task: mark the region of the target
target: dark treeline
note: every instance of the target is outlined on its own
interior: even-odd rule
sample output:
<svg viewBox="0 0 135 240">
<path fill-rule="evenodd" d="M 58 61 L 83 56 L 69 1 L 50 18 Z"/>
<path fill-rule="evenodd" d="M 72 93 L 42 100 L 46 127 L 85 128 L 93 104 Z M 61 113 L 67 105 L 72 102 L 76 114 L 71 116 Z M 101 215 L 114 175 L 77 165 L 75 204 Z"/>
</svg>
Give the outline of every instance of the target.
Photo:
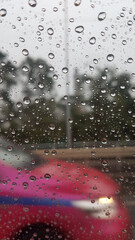
<svg viewBox="0 0 135 240">
<path fill-rule="evenodd" d="M 80 74 L 76 71 L 74 77 L 74 94 L 64 97 L 58 101 L 55 101 L 55 78 L 57 77 L 54 72 L 52 67 L 43 59 L 33 59 L 29 57 L 18 66 L 14 65 L 7 57 L 4 53 L 0 53 L 0 106 L 0 126 L 1 134 L 17 142 L 24 143 L 43 143 L 52 142 L 50 143 L 66 142 L 66 105 L 69 104 L 71 111 L 71 118 L 68 120 L 72 129 L 72 136 L 73 142 L 77 141 L 82 141 L 86 142 L 93 141 L 104 141 L 111 140 L 116 141 L 129 140 L 133 140 L 135 135 L 135 105 L 133 95 L 132 93 L 135 89 L 131 82 L 131 77 L 129 73 L 118 73 L 112 69 L 99 69 L 95 76 L 92 75 Z M 20 98 L 16 100 L 15 92 L 20 91 Z"/>
</svg>

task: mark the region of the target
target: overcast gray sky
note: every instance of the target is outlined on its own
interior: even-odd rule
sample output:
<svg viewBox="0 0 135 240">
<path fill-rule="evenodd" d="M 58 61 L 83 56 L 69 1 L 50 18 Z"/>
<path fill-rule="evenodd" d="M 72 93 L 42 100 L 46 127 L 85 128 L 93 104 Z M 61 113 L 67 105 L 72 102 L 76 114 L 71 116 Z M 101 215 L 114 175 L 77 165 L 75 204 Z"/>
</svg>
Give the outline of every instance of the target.
<svg viewBox="0 0 135 240">
<path fill-rule="evenodd" d="M 10 59 L 15 62 L 19 63 L 26 58 L 21 51 L 26 48 L 29 52 L 29 56 L 36 58 L 41 57 L 54 67 L 59 77 L 57 81 L 57 90 L 60 95 L 66 94 L 66 84 L 65 75 L 62 71 L 63 66 L 67 68 L 65 58 L 65 45 L 69 55 L 69 59 L 68 69 L 69 67 L 70 91 L 73 87 L 73 72 L 75 67 L 77 67 L 81 73 L 94 74 L 97 67 L 113 66 L 118 68 L 118 71 L 122 71 L 135 72 L 135 62 L 134 58 L 135 54 L 135 43 L 134 39 L 135 33 L 135 23 L 134 16 L 135 2 L 126 0 L 94 0 L 81 0 L 78 6 L 75 5 L 75 0 L 67 0 L 68 8 L 68 43 L 65 43 L 65 26 L 65 10 L 64 0 L 59 1 L 57 0 L 37 0 L 37 3 L 35 7 L 31 7 L 28 0 L 2 0 L 1 2 L 0 9 L 6 9 L 7 13 L 4 17 L 0 16 L 0 28 L 1 32 L 0 49 L 8 54 Z M 105 20 L 99 21 L 98 18 L 98 14 L 105 11 L 106 15 Z M 75 32 L 75 28 L 81 25 L 84 29 L 81 33 Z M 113 54 L 115 58 L 111 61 L 107 61 L 108 54 Z M 96 42 L 91 45 L 89 41 L 92 37 L 96 37 Z M 48 28 L 53 28 L 53 35 L 49 35 Z M 50 53 L 54 53 L 54 58 L 50 59 L 48 55 Z M 92 73 L 88 66 L 93 66 L 95 69 Z M 93 62 L 94 59 L 98 60 Z"/>
</svg>

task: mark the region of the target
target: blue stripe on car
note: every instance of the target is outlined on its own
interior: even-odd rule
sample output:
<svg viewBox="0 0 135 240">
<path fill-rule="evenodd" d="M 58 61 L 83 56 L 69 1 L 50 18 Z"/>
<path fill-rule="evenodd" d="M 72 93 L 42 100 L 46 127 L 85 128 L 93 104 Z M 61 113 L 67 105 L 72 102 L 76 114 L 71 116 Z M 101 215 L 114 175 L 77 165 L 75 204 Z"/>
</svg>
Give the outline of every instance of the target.
<svg viewBox="0 0 135 240">
<path fill-rule="evenodd" d="M 35 205 L 42 206 L 54 206 L 58 205 L 63 206 L 72 206 L 71 201 L 67 200 L 60 200 L 62 199 L 58 200 L 57 198 L 57 200 L 41 198 L 34 198 L 18 197 L 20 198 L 12 197 L 11 197 L 4 196 L 0 197 L 0 204 L 9 205 L 30 205 L 37 206 Z"/>
</svg>

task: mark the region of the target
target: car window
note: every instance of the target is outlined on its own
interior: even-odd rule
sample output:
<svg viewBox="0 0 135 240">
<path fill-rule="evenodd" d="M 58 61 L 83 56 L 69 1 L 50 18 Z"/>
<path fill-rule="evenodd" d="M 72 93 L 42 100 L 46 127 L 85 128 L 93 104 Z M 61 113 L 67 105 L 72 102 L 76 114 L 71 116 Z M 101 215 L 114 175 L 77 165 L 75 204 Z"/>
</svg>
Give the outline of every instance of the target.
<svg viewBox="0 0 135 240">
<path fill-rule="evenodd" d="M 117 0 L 102 1 L 96 0 L 75 0 L 71 1 L 65 0 L 48 1 L 38 0 L 17 1 L 2 0 L 0 7 L 0 27 L 1 31 L 0 60 L 0 169 L 0 212 L 3 231 L 0 235 L 0 239 L 74 239 L 78 240 L 95 239 L 133 239 L 135 222 L 134 215 L 135 169 L 134 165 L 135 155 L 135 85 L 134 81 L 135 75 L 134 66 L 135 62 L 134 29 L 135 20 L 134 1 L 130 2 Z M 12 221 L 9 212 L 14 212 Z M 112 228 L 108 226 L 110 220 Z M 20 210 L 20 218 L 17 214 Z M 89 221 L 91 226 L 87 226 Z"/>
</svg>

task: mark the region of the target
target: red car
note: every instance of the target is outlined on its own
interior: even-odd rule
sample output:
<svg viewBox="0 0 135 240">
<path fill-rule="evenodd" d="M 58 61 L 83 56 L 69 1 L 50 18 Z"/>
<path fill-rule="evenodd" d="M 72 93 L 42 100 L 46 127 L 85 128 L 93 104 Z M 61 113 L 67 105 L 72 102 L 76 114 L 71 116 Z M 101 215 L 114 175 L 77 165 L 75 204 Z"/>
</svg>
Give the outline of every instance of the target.
<svg viewBox="0 0 135 240">
<path fill-rule="evenodd" d="M 119 187 L 115 182 L 106 175 L 94 169 L 81 165 L 73 163 L 50 159 L 45 162 L 33 155 L 28 155 L 13 147 L 9 146 L 9 151 L 6 155 L 3 151 L 7 152 L 7 148 L 1 151 L 2 157 L 0 164 L 0 239 L 9 240 L 35 240 L 51 239 L 80 240 L 126 240 L 131 239 L 130 225 L 130 218 L 127 210 L 123 204 L 118 200 Z M 39 162 L 39 166 L 31 167 L 29 165 L 34 166 L 35 161 Z M 12 163 L 16 166 L 10 166 L 9 163 Z M 26 165 L 26 158 L 28 167 L 23 166 Z M 22 164 L 22 169 L 18 166 Z"/>
</svg>

